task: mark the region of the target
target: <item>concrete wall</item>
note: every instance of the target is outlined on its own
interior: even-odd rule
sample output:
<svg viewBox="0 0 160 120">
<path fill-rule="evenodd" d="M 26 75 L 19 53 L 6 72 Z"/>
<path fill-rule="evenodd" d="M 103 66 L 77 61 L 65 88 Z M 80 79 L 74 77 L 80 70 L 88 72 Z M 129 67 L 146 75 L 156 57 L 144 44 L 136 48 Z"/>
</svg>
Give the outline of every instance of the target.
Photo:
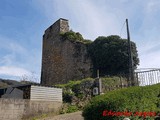
<svg viewBox="0 0 160 120">
<path fill-rule="evenodd" d="M 55 112 L 55 113 L 61 108 L 62 102 L 56 102 L 40 101 L 34 101 L 22 99 L 0 99 L 0 120 L 21 120 L 23 116 L 23 118 L 25 118 L 36 115 L 49 112 Z"/>
</svg>

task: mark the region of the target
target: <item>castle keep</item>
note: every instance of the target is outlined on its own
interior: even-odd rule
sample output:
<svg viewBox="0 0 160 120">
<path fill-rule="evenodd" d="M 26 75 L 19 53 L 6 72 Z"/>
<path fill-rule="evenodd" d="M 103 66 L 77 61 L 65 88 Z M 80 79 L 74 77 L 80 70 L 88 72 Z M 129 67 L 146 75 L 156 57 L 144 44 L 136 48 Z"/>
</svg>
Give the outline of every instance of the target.
<svg viewBox="0 0 160 120">
<path fill-rule="evenodd" d="M 92 63 L 90 58 L 87 52 L 87 48 L 86 45 L 80 42 L 75 42 L 65 39 L 66 40 L 62 39 L 62 38 L 60 34 L 62 33 L 69 32 L 69 29 L 68 20 L 62 18 L 58 20 L 52 25 L 47 29 L 46 29 L 44 34 L 43 37 L 43 42 L 42 61 L 41 80 L 41 84 L 46 85 L 52 85 L 60 83 L 66 83 L 70 80 L 73 80 L 82 79 L 87 77 L 91 77 L 92 73 L 91 72 Z"/>
</svg>

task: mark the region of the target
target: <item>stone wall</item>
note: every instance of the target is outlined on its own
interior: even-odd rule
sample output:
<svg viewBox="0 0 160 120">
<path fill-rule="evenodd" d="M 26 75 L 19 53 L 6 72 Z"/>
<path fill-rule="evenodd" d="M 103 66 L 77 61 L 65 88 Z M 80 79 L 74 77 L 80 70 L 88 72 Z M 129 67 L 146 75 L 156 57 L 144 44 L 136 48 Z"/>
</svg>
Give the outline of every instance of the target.
<svg viewBox="0 0 160 120">
<path fill-rule="evenodd" d="M 23 118 L 25 118 L 36 115 L 50 112 L 55 112 L 55 113 L 61 108 L 62 102 L 50 102 L 46 101 L 48 102 L 40 101 L 33 101 L 21 99 L 0 99 L 0 120 L 19 120 Z"/>
<path fill-rule="evenodd" d="M 69 31 L 69 28 L 68 21 L 64 19 L 60 19 L 56 22 L 46 30 L 44 35 L 43 38 L 43 45 L 42 62 L 42 66 L 41 83 L 44 85 L 52 85 L 60 83 L 66 83 L 70 80 L 75 80 L 93 76 L 92 75 L 91 71 L 92 63 L 90 58 L 88 55 L 87 51 L 87 47 L 85 44 L 78 42 L 72 42 L 69 40 L 65 40 L 61 39 L 60 34 L 60 33 L 64 33 Z"/>
</svg>

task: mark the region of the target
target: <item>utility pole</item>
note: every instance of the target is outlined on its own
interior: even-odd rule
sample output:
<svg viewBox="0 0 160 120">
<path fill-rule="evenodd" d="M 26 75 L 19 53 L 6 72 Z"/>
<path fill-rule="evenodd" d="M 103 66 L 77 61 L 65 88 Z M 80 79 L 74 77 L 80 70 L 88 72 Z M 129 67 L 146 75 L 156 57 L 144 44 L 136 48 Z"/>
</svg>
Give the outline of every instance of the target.
<svg viewBox="0 0 160 120">
<path fill-rule="evenodd" d="M 135 84 L 134 70 L 133 63 L 133 58 L 131 46 L 130 38 L 129 27 L 128 23 L 128 19 L 126 19 L 127 35 L 128 43 L 128 48 L 129 62 L 129 86 L 134 86 Z"/>
<path fill-rule="evenodd" d="M 99 68 L 97 71 L 97 77 L 99 80 Z"/>
<path fill-rule="evenodd" d="M 97 76 L 98 84 L 99 96 L 102 92 L 102 82 L 100 77 L 99 76 L 99 70 L 97 70 Z"/>
</svg>

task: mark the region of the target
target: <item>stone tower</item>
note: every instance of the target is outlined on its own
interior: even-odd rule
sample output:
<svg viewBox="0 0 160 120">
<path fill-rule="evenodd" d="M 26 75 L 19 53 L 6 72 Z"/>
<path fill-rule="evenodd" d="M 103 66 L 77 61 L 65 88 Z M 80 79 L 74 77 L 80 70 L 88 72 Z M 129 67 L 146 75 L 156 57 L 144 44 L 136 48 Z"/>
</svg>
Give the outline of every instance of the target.
<svg viewBox="0 0 160 120">
<path fill-rule="evenodd" d="M 86 45 L 82 43 L 78 42 L 72 42 L 68 40 L 62 40 L 60 33 L 70 32 L 69 31 L 69 29 L 68 20 L 60 18 L 59 20 L 58 20 L 52 25 L 47 29 L 46 29 L 44 34 L 43 37 L 43 42 L 42 61 L 41 80 L 41 84 L 44 85 L 52 85 L 61 83 L 66 83 L 70 80 L 75 80 L 84 78 L 89 77 L 91 77 L 92 73 L 91 72 L 92 63 L 90 57 L 88 56 L 87 49 Z"/>
</svg>

